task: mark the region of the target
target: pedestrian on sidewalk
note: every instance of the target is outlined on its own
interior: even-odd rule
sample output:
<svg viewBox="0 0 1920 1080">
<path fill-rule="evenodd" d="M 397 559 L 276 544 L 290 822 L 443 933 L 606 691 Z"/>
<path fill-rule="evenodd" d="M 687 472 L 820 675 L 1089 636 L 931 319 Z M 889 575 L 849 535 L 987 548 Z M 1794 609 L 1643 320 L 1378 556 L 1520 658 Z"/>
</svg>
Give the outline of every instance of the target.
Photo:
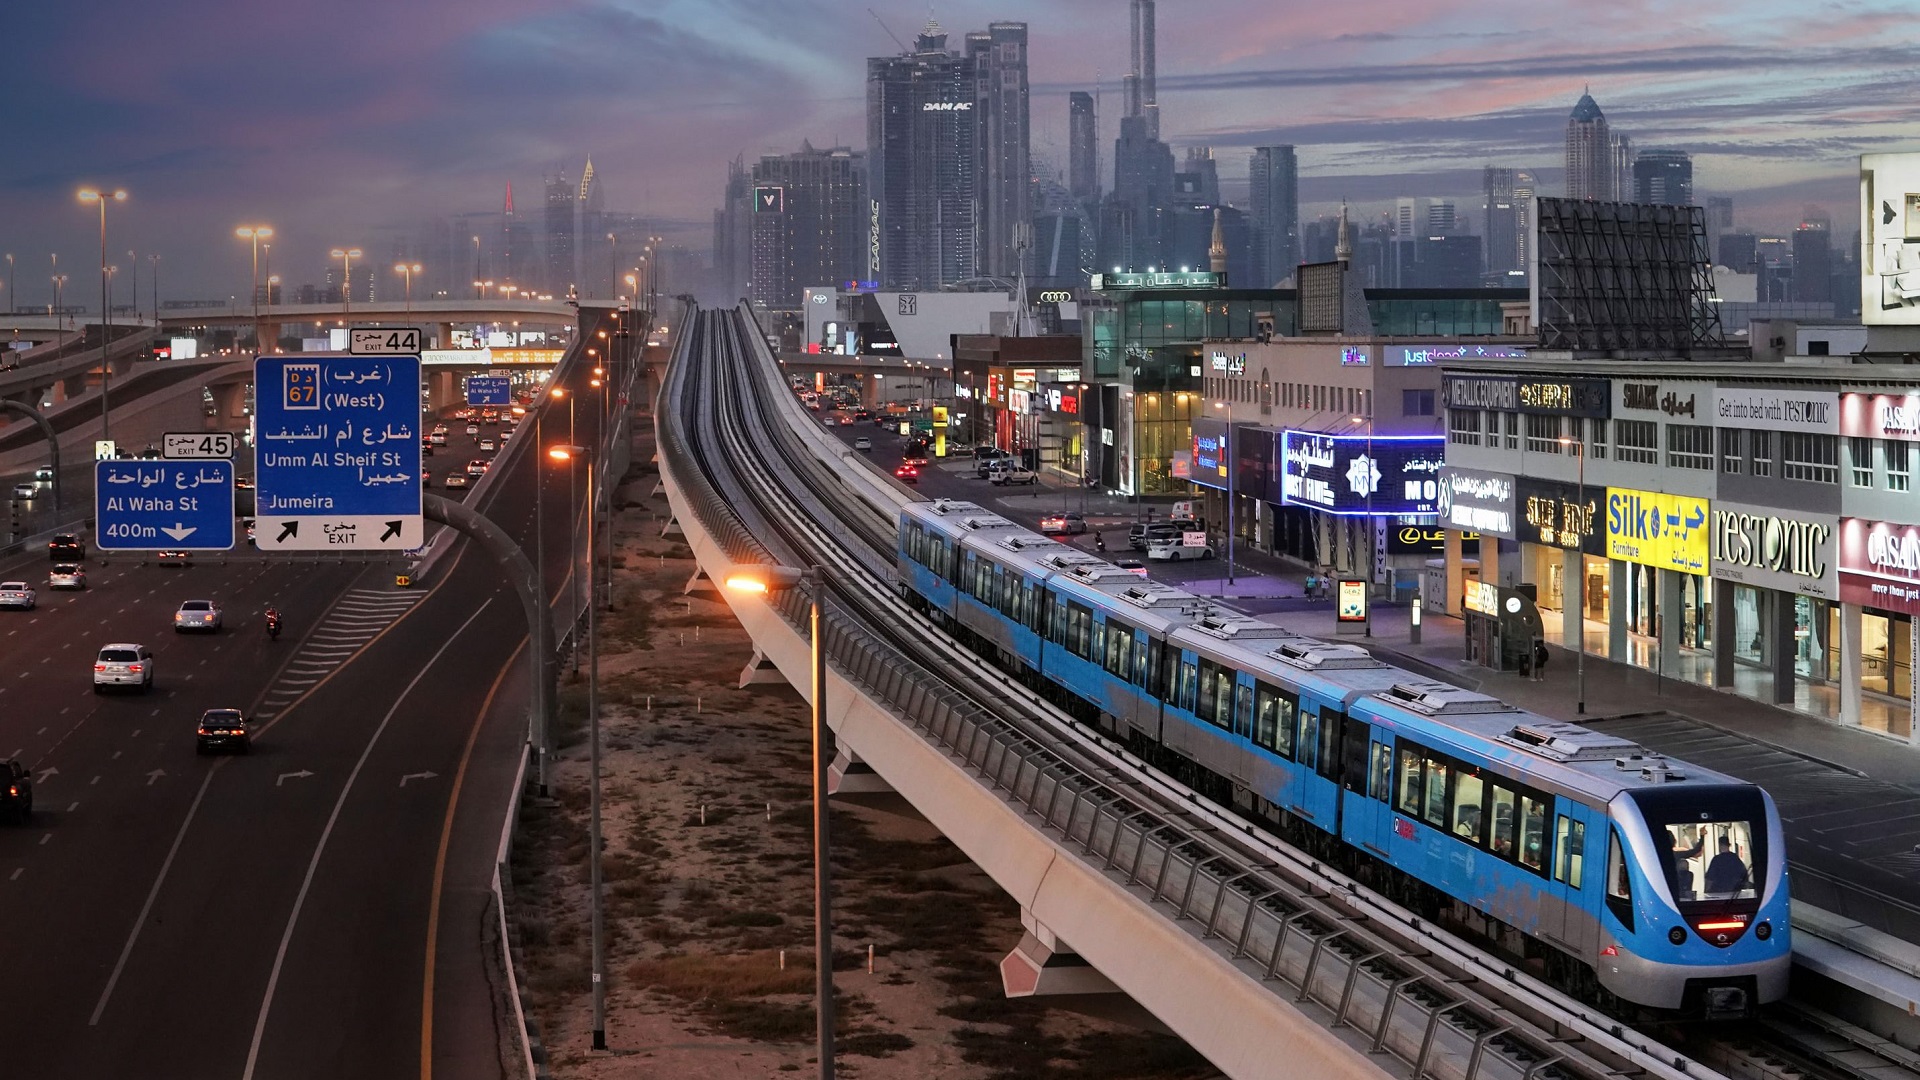
<svg viewBox="0 0 1920 1080">
<path fill-rule="evenodd" d="M 1549 652 L 1543 640 L 1536 637 L 1533 644 L 1533 677 L 1537 682 L 1544 678 L 1544 671 L 1549 659 Z"/>
<path fill-rule="evenodd" d="M 1310 600 L 1315 598 L 1316 580 L 1316 576 L 1310 573 L 1305 577 L 1304 586 L 1304 594 L 1305 598 Z"/>
</svg>

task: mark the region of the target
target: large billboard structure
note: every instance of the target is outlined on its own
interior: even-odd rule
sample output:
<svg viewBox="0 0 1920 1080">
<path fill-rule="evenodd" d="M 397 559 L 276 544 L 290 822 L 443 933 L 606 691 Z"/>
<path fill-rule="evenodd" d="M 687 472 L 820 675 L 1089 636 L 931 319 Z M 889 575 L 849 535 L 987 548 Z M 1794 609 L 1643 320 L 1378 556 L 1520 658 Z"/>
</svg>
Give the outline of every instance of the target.
<svg viewBox="0 0 1920 1080">
<path fill-rule="evenodd" d="M 1862 211 L 1861 232 L 1861 312 L 1864 325 L 1920 325 L 1920 153 L 1862 155 L 1861 159 Z"/>
<path fill-rule="evenodd" d="M 1695 349 L 1725 347 L 1719 316 L 1715 306 L 1704 212 L 1698 207 L 1541 198 L 1535 200 L 1535 264 L 1531 282 L 1535 323 L 1542 348 L 1582 351 L 1649 351 L 1689 354 Z"/>
</svg>

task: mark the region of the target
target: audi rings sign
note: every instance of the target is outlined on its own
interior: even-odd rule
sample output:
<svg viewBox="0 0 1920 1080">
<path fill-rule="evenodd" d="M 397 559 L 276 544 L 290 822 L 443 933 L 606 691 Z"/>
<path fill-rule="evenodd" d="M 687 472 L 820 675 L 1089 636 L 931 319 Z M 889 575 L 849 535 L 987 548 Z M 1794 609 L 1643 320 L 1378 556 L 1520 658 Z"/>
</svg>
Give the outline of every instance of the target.
<svg viewBox="0 0 1920 1080">
<path fill-rule="evenodd" d="M 1044 291 L 1039 294 L 1039 303 L 1052 304 L 1069 303 L 1073 301 L 1073 294 L 1068 291 L 1052 290 L 1054 291 Z"/>
</svg>

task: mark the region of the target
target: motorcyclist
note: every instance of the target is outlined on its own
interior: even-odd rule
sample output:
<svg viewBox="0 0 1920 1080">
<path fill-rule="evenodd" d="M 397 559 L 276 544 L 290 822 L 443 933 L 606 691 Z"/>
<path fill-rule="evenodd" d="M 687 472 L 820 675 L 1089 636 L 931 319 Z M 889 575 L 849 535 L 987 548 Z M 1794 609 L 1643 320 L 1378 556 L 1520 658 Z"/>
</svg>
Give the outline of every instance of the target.
<svg viewBox="0 0 1920 1080">
<path fill-rule="evenodd" d="M 282 623 L 282 616 L 271 603 L 265 611 L 266 627 L 270 638 L 277 639 Z"/>
</svg>

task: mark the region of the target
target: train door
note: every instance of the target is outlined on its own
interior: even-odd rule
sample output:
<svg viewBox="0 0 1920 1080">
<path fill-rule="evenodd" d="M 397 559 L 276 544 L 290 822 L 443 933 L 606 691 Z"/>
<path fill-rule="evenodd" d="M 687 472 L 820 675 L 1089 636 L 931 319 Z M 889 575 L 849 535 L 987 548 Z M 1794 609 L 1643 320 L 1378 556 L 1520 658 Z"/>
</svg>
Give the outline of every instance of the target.
<svg viewBox="0 0 1920 1080">
<path fill-rule="evenodd" d="M 1586 837 L 1590 814 L 1586 806 L 1561 798 L 1557 803 L 1553 830 L 1549 893 L 1559 903 L 1543 905 L 1542 931 L 1557 939 L 1574 957 L 1593 957 L 1598 947 L 1597 926 L 1590 912 L 1599 905 L 1586 901 L 1590 877 L 1602 872 L 1603 866 L 1597 862 L 1590 866 L 1586 854 Z M 1546 908 L 1558 908 L 1558 917 L 1550 920 Z M 1596 832 L 1596 837 L 1604 837 L 1604 832 Z"/>
<path fill-rule="evenodd" d="M 1304 816 L 1326 831 L 1337 833 L 1341 793 L 1339 783 L 1341 768 L 1341 731 L 1346 718 L 1344 713 L 1303 698 L 1300 711 L 1300 730 L 1296 745 L 1302 781 L 1301 803 Z"/>
<path fill-rule="evenodd" d="M 1371 820 L 1369 755 L 1370 727 L 1366 722 L 1336 713 L 1340 718 L 1339 810 L 1337 831 L 1344 837 L 1350 834 L 1353 823 L 1364 829 Z"/>
</svg>

